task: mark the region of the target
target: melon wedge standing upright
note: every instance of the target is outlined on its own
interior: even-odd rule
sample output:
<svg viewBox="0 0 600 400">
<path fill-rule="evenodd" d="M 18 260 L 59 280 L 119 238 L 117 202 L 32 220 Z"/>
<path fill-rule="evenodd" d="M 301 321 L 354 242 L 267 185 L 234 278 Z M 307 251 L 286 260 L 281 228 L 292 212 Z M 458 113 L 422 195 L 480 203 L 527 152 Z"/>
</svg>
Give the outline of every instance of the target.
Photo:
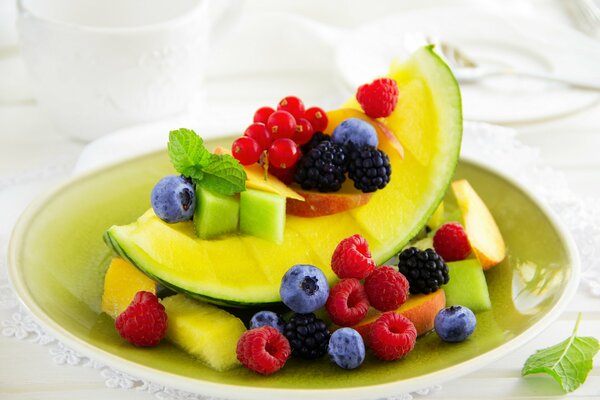
<svg viewBox="0 0 600 400">
<path fill-rule="evenodd" d="M 279 287 L 281 278 L 293 262 L 312 264 L 322 269 L 331 284 L 336 280 L 329 264 L 332 253 L 339 241 L 353 234 L 360 233 L 368 240 L 373 257 L 378 264 L 385 262 L 403 247 L 425 224 L 440 202 L 448 187 L 458 159 L 462 132 L 461 98 L 458 85 L 450 70 L 429 46 L 416 51 L 405 63 L 392 68 L 390 76 L 397 81 L 400 91 L 398 106 L 391 116 L 382 121 L 398 138 L 404 149 L 404 158 L 389 144 L 384 141 L 379 146 L 389 155 L 393 170 L 390 183 L 382 190 L 377 191 L 366 205 L 337 214 L 314 218 L 305 218 L 287 215 L 283 241 L 280 245 L 250 236 L 233 236 L 211 241 L 202 240 L 194 236 L 190 223 L 166 224 L 153 215 L 151 210 L 131 225 L 110 227 L 106 235 L 107 243 L 141 270 L 174 290 L 213 302 L 241 306 L 280 302 Z M 351 102 L 344 107 L 358 107 Z"/>
</svg>

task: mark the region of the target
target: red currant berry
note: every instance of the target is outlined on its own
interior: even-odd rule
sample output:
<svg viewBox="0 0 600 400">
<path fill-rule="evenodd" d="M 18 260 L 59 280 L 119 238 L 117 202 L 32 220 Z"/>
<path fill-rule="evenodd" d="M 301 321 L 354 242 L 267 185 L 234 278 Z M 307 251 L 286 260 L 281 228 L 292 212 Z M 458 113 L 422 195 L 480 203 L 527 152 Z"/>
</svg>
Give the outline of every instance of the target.
<svg viewBox="0 0 600 400">
<path fill-rule="evenodd" d="M 266 106 L 258 109 L 255 113 L 253 117 L 253 122 L 255 122 L 262 123 L 266 125 L 268 119 L 271 114 L 275 112 L 275 110 L 271 107 Z"/>
<path fill-rule="evenodd" d="M 302 101 L 298 97 L 292 96 L 287 96 L 281 100 L 278 104 L 277 109 L 279 111 L 286 111 L 292 114 L 295 118 L 299 118 L 304 116 L 305 111 L 305 107 Z"/>
<path fill-rule="evenodd" d="M 295 142 L 299 145 L 302 145 L 307 143 L 312 139 L 314 132 L 312 125 L 307 119 L 303 118 L 299 118 L 297 121 L 295 138 Z"/>
<path fill-rule="evenodd" d="M 241 137 L 234 141 L 232 145 L 232 153 L 233 157 L 237 159 L 242 165 L 248 165 L 256 163 L 259 159 L 262 151 L 258 143 L 253 139 L 249 137 Z"/>
<path fill-rule="evenodd" d="M 296 121 L 292 114 L 286 111 L 277 111 L 269 116 L 266 126 L 269 132 L 274 139 L 285 138 L 293 139 L 295 135 L 296 125 Z"/>
<path fill-rule="evenodd" d="M 328 124 L 328 120 L 326 112 L 322 109 L 318 107 L 312 107 L 307 109 L 305 113 L 304 118 L 308 119 L 312 125 L 315 131 L 322 132 L 326 129 Z"/>
<path fill-rule="evenodd" d="M 273 140 L 267 129 L 265 125 L 261 123 L 253 123 L 244 131 L 244 136 L 254 139 L 259 145 L 262 150 L 267 150 L 270 146 Z"/>
<path fill-rule="evenodd" d="M 275 140 L 271 145 L 268 151 L 269 164 L 276 168 L 285 169 L 293 167 L 295 165 L 299 158 L 300 153 L 297 144 L 292 140 L 288 138 L 281 138 Z"/>
</svg>

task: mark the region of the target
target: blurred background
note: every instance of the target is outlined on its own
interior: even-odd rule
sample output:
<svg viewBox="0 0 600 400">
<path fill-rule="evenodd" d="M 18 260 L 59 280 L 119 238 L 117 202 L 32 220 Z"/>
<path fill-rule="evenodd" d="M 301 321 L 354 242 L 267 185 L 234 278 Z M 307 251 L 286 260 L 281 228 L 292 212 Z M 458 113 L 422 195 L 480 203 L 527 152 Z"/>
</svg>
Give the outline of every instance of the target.
<svg viewBox="0 0 600 400">
<path fill-rule="evenodd" d="M 568 137 L 569 151 L 580 162 L 598 143 L 594 117 L 600 93 L 600 12 L 594 0 L 463 1 L 417 0 L 347 1 L 204 0 L 144 1 L 0 0 L 0 184 L 54 168 L 70 169 L 82 155 L 92 154 L 95 163 L 108 137 L 134 138 L 160 136 L 159 132 L 182 123 L 210 136 L 243 131 L 257 106 L 274 104 L 285 95 L 296 94 L 308 103 L 330 108 L 340 104 L 358 85 L 386 72 L 391 61 L 403 58 L 420 45 L 435 43 L 439 53 L 448 46 L 460 55 L 444 54 L 460 78 L 466 119 L 516 127 L 522 141 L 539 147 L 548 163 L 566 170 L 574 188 L 584 195 L 589 194 L 590 170 L 583 173 L 572 167 L 563 144 Z M 115 157 L 143 150 L 118 141 L 112 142 Z M 485 76 L 472 82 L 473 70 L 458 71 L 465 59 L 477 63 L 476 76 Z M 528 75 L 550 75 L 551 80 L 515 75 L 514 71 Z"/>
</svg>

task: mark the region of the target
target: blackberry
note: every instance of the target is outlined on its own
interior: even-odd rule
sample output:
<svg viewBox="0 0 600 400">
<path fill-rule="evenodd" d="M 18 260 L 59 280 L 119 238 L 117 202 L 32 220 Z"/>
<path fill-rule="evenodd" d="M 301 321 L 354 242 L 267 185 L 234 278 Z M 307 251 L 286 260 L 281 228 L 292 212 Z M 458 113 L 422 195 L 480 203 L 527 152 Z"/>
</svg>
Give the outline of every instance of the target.
<svg viewBox="0 0 600 400">
<path fill-rule="evenodd" d="M 305 190 L 316 189 L 322 192 L 334 192 L 339 190 L 346 178 L 345 175 L 347 162 L 344 150 L 339 145 L 327 140 L 320 143 L 303 156 L 298 163 L 296 172 L 294 176 L 295 181 Z"/>
<path fill-rule="evenodd" d="M 415 247 L 410 247 L 399 254 L 398 270 L 408 279 L 410 293 L 415 294 L 421 293 L 426 294 L 437 291 L 441 286 L 449 281 L 448 267 L 442 258 L 432 249 L 420 250 Z"/>
<path fill-rule="evenodd" d="M 355 147 L 351 145 L 347 147 L 349 161 L 348 166 L 349 177 L 354 183 L 355 188 L 367 193 L 382 189 L 389 183 L 392 171 L 389 159 L 386 153 L 372 146 L 366 145 L 359 147 Z"/>
<path fill-rule="evenodd" d="M 315 147 L 319 144 L 324 141 L 330 141 L 332 137 L 322 132 L 315 132 L 309 142 L 301 146 L 301 148 L 302 154 L 306 154 Z"/>
<path fill-rule="evenodd" d="M 330 337 L 330 333 L 326 325 L 322 320 L 317 318 L 314 313 L 301 314 L 296 312 L 285 326 L 284 331 L 284 335 L 288 340 L 292 349 L 292 355 L 307 359 L 316 359 L 326 354 Z"/>
</svg>

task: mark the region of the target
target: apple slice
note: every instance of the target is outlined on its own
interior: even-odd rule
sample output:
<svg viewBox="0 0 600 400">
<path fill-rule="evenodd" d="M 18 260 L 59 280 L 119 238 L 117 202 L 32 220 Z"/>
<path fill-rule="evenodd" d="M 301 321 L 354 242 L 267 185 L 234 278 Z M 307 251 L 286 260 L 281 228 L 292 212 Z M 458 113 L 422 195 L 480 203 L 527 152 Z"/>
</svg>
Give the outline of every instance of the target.
<svg viewBox="0 0 600 400">
<path fill-rule="evenodd" d="M 372 124 L 377 131 L 379 142 L 379 147 L 386 151 L 387 151 L 385 144 L 389 144 L 390 147 L 395 150 L 402 159 L 404 158 L 404 149 L 394 133 L 387 125 L 379 121 L 369 117 L 361 111 L 349 108 L 343 108 L 327 112 L 328 125 L 324 132 L 325 133 L 331 135 L 337 126 L 343 121 L 349 118 L 358 118 Z"/>
<path fill-rule="evenodd" d="M 294 191 L 301 195 L 305 201 L 288 198 L 286 206 L 288 214 L 304 217 L 319 217 L 338 213 L 358 207 L 367 204 L 373 194 L 360 192 L 345 184 L 339 192 L 325 193 L 304 190 L 300 188 L 294 187 Z"/>
<path fill-rule="evenodd" d="M 288 198 L 303 202 L 304 198 L 286 185 L 273 175 L 267 175 L 266 178 L 263 168 L 257 164 L 243 166 L 247 176 L 246 187 L 272 193 Z M 213 153 L 218 155 L 227 154 L 231 155 L 231 151 L 222 147 L 218 146 L 214 149 Z"/>
<path fill-rule="evenodd" d="M 506 257 L 506 246 L 499 229 L 491 213 L 483 201 L 471 186 L 468 181 L 463 179 L 452 183 L 452 189 L 462 214 L 465 229 L 474 253 L 481 264 L 484 270 L 488 270 L 501 262 Z"/>
<path fill-rule="evenodd" d="M 415 326 L 418 336 L 431 331 L 434 327 L 434 323 L 435 317 L 440 310 L 445 307 L 446 301 L 444 289 L 440 289 L 435 292 L 426 295 L 422 294 L 415 295 L 411 295 L 405 303 L 395 311 L 409 319 Z M 352 327 L 359 332 L 365 341 L 368 342 L 368 335 L 371 324 L 382 314 L 373 308 L 370 308 L 368 313 L 364 320 L 360 323 Z"/>
</svg>

